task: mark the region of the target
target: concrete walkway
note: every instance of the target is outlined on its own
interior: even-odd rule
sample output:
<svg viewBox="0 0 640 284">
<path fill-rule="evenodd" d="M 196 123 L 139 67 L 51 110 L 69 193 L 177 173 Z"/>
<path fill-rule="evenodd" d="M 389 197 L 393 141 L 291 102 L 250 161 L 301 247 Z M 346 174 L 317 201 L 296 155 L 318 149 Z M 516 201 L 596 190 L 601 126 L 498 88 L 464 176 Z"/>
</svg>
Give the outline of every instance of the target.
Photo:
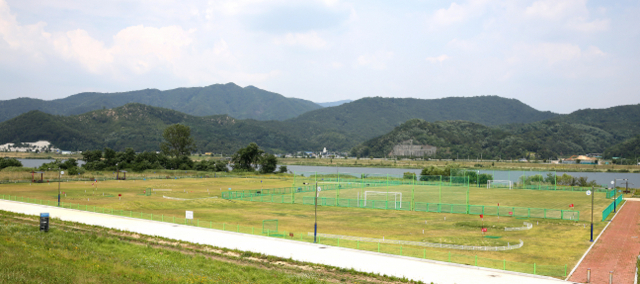
<svg viewBox="0 0 640 284">
<path fill-rule="evenodd" d="M 370 252 L 260 236 L 202 228 L 95 213 L 12 201 L 0 200 L 0 210 L 22 213 L 30 215 L 38 215 L 42 212 L 48 212 L 53 218 L 122 230 L 143 234 L 214 246 L 253 252 L 301 261 L 322 264 L 367 272 L 397 276 L 422 281 L 426 283 L 447 284 L 483 283 L 500 284 L 510 284 L 514 283 L 525 284 L 548 284 L 571 283 L 553 278 L 457 264 Z"/>
</svg>

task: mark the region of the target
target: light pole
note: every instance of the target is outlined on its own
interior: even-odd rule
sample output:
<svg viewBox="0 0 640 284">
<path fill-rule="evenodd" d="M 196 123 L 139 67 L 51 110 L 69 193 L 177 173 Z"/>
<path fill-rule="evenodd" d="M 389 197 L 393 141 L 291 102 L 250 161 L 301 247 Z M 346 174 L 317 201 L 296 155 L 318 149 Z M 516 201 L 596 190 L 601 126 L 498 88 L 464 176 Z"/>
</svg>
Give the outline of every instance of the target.
<svg viewBox="0 0 640 284">
<path fill-rule="evenodd" d="M 624 180 L 625 182 L 626 187 L 625 188 L 625 194 L 627 190 L 628 192 L 628 179 L 614 179 L 616 180 L 612 181 L 614 192 L 614 213 L 616 213 L 617 201 L 616 203 L 617 191 L 616 187 L 617 183 L 617 180 Z"/>
<path fill-rule="evenodd" d="M 58 193 L 58 207 L 60 207 L 61 195 L 60 187 L 61 181 L 61 177 L 62 171 L 61 173 L 60 168 L 58 168 L 59 177 L 58 182 L 59 180 Z"/>
<path fill-rule="evenodd" d="M 594 187 L 592 187 L 592 191 L 587 191 L 587 195 L 591 195 L 592 197 L 591 217 L 591 221 L 590 238 L 590 242 L 593 242 L 593 231 L 594 227 L 593 223 L 594 205 L 594 200 L 595 192 L 591 192 L 594 191 Z"/>
<path fill-rule="evenodd" d="M 318 190 L 317 182 L 316 180 L 315 187 L 315 211 L 314 215 L 315 220 L 314 227 L 314 243 L 317 243 L 317 208 Z"/>
</svg>

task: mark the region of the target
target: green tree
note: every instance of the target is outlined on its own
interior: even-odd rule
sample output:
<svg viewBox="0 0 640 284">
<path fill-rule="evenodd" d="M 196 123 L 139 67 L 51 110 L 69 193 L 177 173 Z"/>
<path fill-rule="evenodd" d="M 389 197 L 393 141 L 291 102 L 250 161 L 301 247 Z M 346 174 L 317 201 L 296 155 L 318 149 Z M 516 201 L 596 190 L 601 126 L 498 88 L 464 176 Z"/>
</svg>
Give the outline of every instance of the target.
<svg viewBox="0 0 640 284">
<path fill-rule="evenodd" d="M 259 148 L 257 144 L 252 142 L 246 148 L 242 148 L 237 151 L 232 157 L 233 169 L 237 171 L 253 171 L 254 169 L 253 165 L 257 164 L 260 158 L 264 151 Z"/>
<path fill-rule="evenodd" d="M 87 151 L 83 151 L 82 154 L 83 160 L 87 163 L 94 162 L 98 162 L 101 160 L 102 156 L 102 151 L 100 150 L 89 150 Z"/>
<path fill-rule="evenodd" d="M 272 154 L 267 154 L 269 153 L 262 155 L 259 160 L 260 170 L 261 173 L 272 173 L 276 170 L 277 164 L 277 158 Z"/>
<path fill-rule="evenodd" d="M 163 133 L 163 138 L 167 141 L 160 144 L 161 150 L 165 155 L 178 157 L 183 156 L 188 156 L 192 152 L 196 150 L 196 146 L 194 140 L 191 136 L 191 131 L 190 127 L 180 124 L 174 124 L 166 128 Z"/>
</svg>

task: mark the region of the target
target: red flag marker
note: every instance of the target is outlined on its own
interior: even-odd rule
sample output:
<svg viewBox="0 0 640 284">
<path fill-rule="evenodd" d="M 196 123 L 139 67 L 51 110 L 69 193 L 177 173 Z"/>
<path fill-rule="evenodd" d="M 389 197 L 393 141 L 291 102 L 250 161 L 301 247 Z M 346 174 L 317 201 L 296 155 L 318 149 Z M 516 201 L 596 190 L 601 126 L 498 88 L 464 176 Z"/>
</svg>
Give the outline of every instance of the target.
<svg viewBox="0 0 640 284">
<path fill-rule="evenodd" d="M 569 208 L 570 207 L 573 208 L 574 206 L 574 204 L 570 204 Z"/>
<path fill-rule="evenodd" d="M 513 215 L 513 212 L 509 212 L 509 215 Z"/>
<path fill-rule="evenodd" d="M 481 217 L 479 218 L 483 218 L 483 214 L 478 215 Z"/>
<path fill-rule="evenodd" d="M 487 232 L 487 228 L 482 228 L 482 232 Z"/>
</svg>

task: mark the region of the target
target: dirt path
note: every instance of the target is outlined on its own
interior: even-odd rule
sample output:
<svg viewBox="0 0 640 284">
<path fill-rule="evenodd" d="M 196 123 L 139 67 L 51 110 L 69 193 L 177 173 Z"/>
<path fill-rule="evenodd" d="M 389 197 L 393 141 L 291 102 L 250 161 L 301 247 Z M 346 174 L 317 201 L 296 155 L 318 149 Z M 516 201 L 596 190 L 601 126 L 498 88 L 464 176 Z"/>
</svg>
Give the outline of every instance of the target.
<svg viewBox="0 0 640 284">
<path fill-rule="evenodd" d="M 640 202 L 636 201 L 627 201 L 623 208 L 618 213 L 618 214 L 571 277 L 569 281 L 584 283 L 586 282 L 586 272 L 589 267 L 592 270 L 591 283 L 609 283 L 609 272 L 613 270 L 613 283 L 634 283 L 635 267 L 637 257 L 640 252 Z"/>
</svg>

